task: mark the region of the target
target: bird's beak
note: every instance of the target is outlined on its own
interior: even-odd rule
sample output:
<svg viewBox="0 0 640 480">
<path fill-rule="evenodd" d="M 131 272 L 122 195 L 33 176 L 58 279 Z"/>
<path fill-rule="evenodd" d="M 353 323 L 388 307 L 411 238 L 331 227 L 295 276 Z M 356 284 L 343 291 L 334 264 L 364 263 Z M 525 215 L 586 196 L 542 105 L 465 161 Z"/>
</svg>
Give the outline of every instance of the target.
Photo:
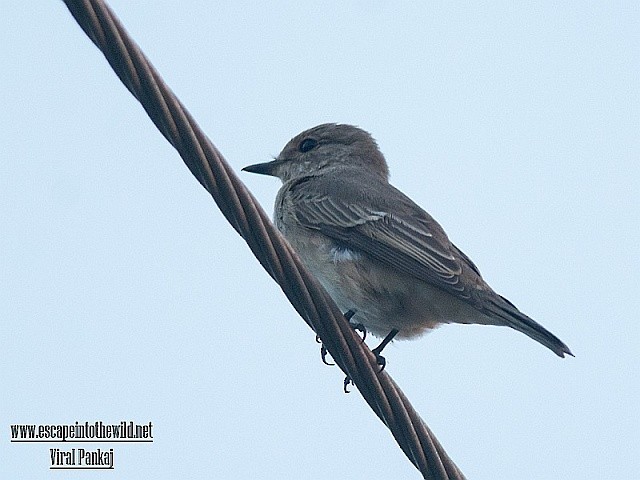
<svg viewBox="0 0 640 480">
<path fill-rule="evenodd" d="M 267 175 L 276 176 L 275 172 L 278 162 L 277 160 L 273 160 L 273 161 L 251 165 L 242 168 L 242 171 L 246 171 L 252 173 Z"/>
</svg>

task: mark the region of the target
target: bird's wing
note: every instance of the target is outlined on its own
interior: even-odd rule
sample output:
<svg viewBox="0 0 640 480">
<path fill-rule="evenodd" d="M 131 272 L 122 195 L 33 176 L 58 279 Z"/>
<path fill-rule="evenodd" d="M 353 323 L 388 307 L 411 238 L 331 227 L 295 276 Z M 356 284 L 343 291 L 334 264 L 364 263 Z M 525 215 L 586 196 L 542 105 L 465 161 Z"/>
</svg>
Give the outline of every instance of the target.
<svg viewBox="0 0 640 480">
<path fill-rule="evenodd" d="M 303 226 L 320 231 L 348 248 L 361 251 L 391 267 L 437 287 L 457 298 L 467 301 L 482 313 L 526 334 L 549 348 L 561 357 L 572 354 L 567 346 L 549 331 L 521 312 L 505 298 L 497 294 L 483 281 L 477 268 L 469 258 L 450 241 L 441 227 L 432 217 L 399 191 L 387 184 L 383 186 L 385 195 L 381 198 L 373 198 L 367 193 L 376 189 L 363 189 L 361 181 L 333 177 L 331 188 L 317 180 L 302 180 L 288 189 L 289 203 L 298 221 Z"/>
<path fill-rule="evenodd" d="M 344 181 L 330 189 L 324 188 L 321 182 L 314 180 L 294 185 L 288 192 L 298 222 L 304 226 L 321 232 L 347 247 L 360 251 L 395 269 L 438 287 L 458 297 L 470 298 L 470 285 L 466 285 L 461 276 L 464 267 L 477 271 L 450 241 L 438 223 L 416 204 L 399 191 L 389 185 L 384 185 L 386 194 L 383 199 L 373 199 L 360 190 L 355 190 L 352 182 Z M 328 192 L 339 192 L 339 196 Z"/>
</svg>

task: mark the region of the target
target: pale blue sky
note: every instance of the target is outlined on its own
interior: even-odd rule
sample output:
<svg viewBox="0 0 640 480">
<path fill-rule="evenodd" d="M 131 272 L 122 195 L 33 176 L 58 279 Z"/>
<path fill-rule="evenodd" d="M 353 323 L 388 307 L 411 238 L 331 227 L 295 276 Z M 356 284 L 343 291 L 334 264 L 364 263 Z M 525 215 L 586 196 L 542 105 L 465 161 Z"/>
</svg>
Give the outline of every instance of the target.
<svg viewBox="0 0 640 480">
<path fill-rule="evenodd" d="M 469 479 L 632 478 L 640 469 L 640 321 L 640 139 L 640 16 L 636 2 L 493 2 L 483 5 L 413 2 L 127 2 L 110 2 L 124 24 L 235 169 L 269 159 L 297 132 L 326 121 L 357 124 L 374 134 L 387 158 L 394 183 L 436 217 L 452 238 L 477 264 L 490 284 L 567 343 L 577 357 L 562 360 L 524 335 L 505 328 L 450 325 L 413 342 L 397 342 L 386 350 L 388 369 Z M 61 472 L 49 472 L 49 444 L 10 444 L 9 424 L 132 420 L 155 423 L 155 443 L 115 445 L 115 472 L 74 472 L 65 478 L 353 478 L 420 478 L 417 472 L 357 392 L 343 395 L 341 371 L 323 365 L 312 334 L 120 81 L 60 1 L 1 3 L 0 213 L 0 478 L 61 478 Z M 269 212 L 279 184 L 277 180 L 243 173 L 242 177 Z"/>
</svg>

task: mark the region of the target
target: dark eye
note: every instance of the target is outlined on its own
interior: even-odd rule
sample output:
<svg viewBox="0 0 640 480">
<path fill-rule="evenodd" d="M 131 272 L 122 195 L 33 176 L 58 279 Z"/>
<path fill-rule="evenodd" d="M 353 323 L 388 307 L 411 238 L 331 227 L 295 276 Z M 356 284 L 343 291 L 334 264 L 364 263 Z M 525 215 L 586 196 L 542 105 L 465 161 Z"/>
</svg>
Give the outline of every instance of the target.
<svg viewBox="0 0 640 480">
<path fill-rule="evenodd" d="M 318 143 L 317 140 L 310 138 L 306 138 L 300 142 L 299 147 L 298 146 L 299 151 L 304 153 L 309 151 L 313 149 Z"/>
</svg>

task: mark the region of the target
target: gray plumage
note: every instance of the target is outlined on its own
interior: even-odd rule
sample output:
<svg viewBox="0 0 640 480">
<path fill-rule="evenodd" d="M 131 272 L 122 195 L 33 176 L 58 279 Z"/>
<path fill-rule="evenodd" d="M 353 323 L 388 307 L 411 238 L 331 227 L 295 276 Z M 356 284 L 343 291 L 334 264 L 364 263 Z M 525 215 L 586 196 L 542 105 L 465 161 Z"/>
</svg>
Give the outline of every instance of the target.
<svg viewBox="0 0 640 480">
<path fill-rule="evenodd" d="M 442 323 L 471 323 L 508 326 L 520 331 L 546 346 L 559 356 L 572 355 L 568 347 L 549 331 L 521 312 L 510 302 L 493 291 L 483 279 L 474 263 L 450 241 L 442 228 L 429 214 L 388 182 L 388 166 L 375 141 L 367 132 L 349 125 L 323 124 L 301 133 L 290 141 L 274 161 L 245 167 L 246 171 L 277 176 L 284 182 L 276 198 L 275 223 L 305 264 L 318 279 L 343 311 L 356 311 L 351 322 L 360 323 L 377 336 L 386 336 L 393 328 L 398 330 L 398 338 L 414 337 Z"/>
</svg>

